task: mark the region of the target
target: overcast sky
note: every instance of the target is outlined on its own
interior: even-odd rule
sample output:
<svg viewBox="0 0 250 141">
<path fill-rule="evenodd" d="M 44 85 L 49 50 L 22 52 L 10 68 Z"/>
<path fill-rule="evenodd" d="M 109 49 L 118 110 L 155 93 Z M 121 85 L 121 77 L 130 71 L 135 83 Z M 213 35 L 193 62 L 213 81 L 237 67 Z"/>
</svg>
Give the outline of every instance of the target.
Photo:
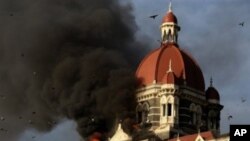
<svg viewBox="0 0 250 141">
<path fill-rule="evenodd" d="M 212 75 L 214 81 L 214 85 L 220 93 L 221 99 L 221 104 L 224 105 L 221 116 L 221 130 L 223 134 L 229 131 L 229 124 L 249 124 L 250 109 L 248 108 L 250 105 L 248 94 L 250 90 L 249 86 L 250 80 L 250 59 L 249 55 L 250 49 L 249 45 L 250 39 L 250 1 L 246 0 L 187 0 L 173 0 L 172 3 L 174 12 L 178 19 L 178 22 L 181 27 L 181 30 L 179 34 L 179 44 L 181 48 L 191 53 L 199 64 L 203 72 L 205 79 L 206 87 L 209 87 L 209 80 Z M 138 26 L 138 31 L 137 33 L 138 39 L 150 41 L 150 45 L 151 49 L 159 47 L 158 39 L 160 39 L 160 32 L 159 27 L 161 23 L 161 20 L 168 8 L 169 0 L 131 0 L 134 10 L 135 19 Z M 61 141 L 78 140 L 79 138 L 74 130 L 75 126 L 74 122 L 69 122 L 65 121 L 48 134 L 39 134 L 33 130 L 24 132 L 19 141 L 26 141 L 28 137 L 37 136 L 33 141 L 49 141 L 50 138 L 54 141 Z M 160 14 L 155 20 L 148 18 L 149 16 L 156 14 Z M 234 117 L 229 122 L 227 118 L 230 114 Z M 245 23 L 243 27 L 238 24 L 244 21 Z M 242 103 L 241 98 L 246 99 L 246 102 Z"/>
</svg>

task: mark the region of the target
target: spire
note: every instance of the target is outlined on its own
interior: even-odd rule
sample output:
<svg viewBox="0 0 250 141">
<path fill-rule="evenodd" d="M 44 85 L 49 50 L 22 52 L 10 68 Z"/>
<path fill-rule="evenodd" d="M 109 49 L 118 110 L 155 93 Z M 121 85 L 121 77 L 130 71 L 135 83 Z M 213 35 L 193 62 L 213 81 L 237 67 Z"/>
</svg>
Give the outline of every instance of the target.
<svg viewBox="0 0 250 141">
<path fill-rule="evenodd" d="M 177 43 L 178 39 L 178 32 L 180 31 L 180 27 L 178 26 L 178 22 L 176 17 L 172 11 L 172 1 L 170 0 L 168 11 L 164 17 L 163 18 L 161 28 L 161 35 L 163 43 L 171 42 L 172 43 Z"/>
<path fill-rule="evenodd" d="M 210 81 L 210 87 L 214 86 L 213 85 L 213 78 L 211 76 Z"/>
<path fill-rule="evenodd" d="M 172 72 L 173 72 L 172 69 L 172 60 L 170 58 L 169 63 L 169 68 L 167 72 L 167 73 Z"/>
<path fill-rule="evenodd" d="M 169 7 L 168 13 L 169 12 L 173 11 L 172 10 L 172 1 L 170 0 Z"/>
</svg>

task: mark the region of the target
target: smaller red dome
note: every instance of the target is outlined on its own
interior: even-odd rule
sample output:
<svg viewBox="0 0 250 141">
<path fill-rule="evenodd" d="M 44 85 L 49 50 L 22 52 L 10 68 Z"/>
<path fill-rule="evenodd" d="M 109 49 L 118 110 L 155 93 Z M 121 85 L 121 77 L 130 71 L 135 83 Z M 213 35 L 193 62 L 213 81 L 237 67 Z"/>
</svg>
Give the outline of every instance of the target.
<svg viewBox="0 0 250 141">
<path fill-rule="evenodd" d="M 168 22 L 172 22 L 176 24 L 178 23 L 176 16 L 174 15 L 172 11 L 171 11 L 167 12 L 167 13 L 163 18 L 162 23 Z"/>
<path fill-rule="evenodd" d="M 218 92 L 215 88 L 211 86 L 212 87 L 209 87 L 206 91 L 206 97 L 207 99 L 211 99 L 220 100 L 220 97 Z"/>
</svg>

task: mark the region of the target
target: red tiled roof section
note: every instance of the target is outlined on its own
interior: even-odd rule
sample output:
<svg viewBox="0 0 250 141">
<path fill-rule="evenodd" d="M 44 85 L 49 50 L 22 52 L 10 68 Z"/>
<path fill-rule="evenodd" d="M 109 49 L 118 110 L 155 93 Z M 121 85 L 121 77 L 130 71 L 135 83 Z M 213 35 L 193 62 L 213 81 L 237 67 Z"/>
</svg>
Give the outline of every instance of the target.
<svg viewBox="0 0 250 141">
<path fill-rule="evenodd" d="M 167 13 L 163 18 L 162 23 L 167 22 L 172 22 L 176 24 L 178 23 L 178 21 L 176 17 L 172 11 L 171 11 L 167 12 Z"/>
<path fill-rule="evenodd" d="M 183 84 L 184 78 L 186 79 L 187 85 L 188 86 L 195 89 L 199 90 L 204 91 L 205 87 L 204 80 L 202 72 L 200 68 L 194 60 L 186 53 L 178 48 L 177 44 L 170 43 L 168 44 L 164 44 L 159 48 L 153 51 L 146 56 L 141 62 L 136 72 L 136 76 L 139 80 L 140 86 L 153 84 L 154 80 L 158 83 L 164 83 L 175 82 L 173 83 L 179 85 Z M 171 70 L 173 71 L 174 77 L 166 79 L 167 78 L 166 74 L 169 69 L 169 63 L 171 59 Z"/>
<path fill-rule="evenodd" d="M 194 140 L 198 137 L 198 133 L 196 134 L 188 135 L 180 137 L 179 138 L 180 141 L 196 141 Z M 209 140 L 214 139 L 214 137 L 211 131 L 208 131 L 200 133 L 201 137 L 205 140 Z M 177 141 L 177 138 L 173 138 L 175 139 L 165 140 L 168 141 Z"/>
</svg>

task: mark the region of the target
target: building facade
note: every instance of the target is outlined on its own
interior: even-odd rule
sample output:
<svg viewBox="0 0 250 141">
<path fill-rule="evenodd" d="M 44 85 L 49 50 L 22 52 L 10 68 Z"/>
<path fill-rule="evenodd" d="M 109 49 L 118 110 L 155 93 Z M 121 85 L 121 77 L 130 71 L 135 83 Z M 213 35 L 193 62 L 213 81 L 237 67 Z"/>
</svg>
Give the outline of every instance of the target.
<svg viewBox="0 0 250 141">
<path fill-rule="evenodd" d="M 213 86 L 212 78 L 210 81 L 210 85 L 205 91 L 205 83 L 202 71 L 197 63 L 192 56 L 183 50 L 181 48 L 178 44 L 178 33 L 181 29 L 178 23 L 177 17 L 175 15 L 172 10 L 171 4 L 170 2 L 169 10 L 163 18 L 161 26 L 161 46 L 150 52 L 141 62 L 136 71 L 136 76 L 139 82 L 139 87 L 136 92 L 136 96 L 138 104 L 136 108 L 136 120 L 142 129 L 145 125 L 151 125 L 142 133 L 137 135 L 134 140 L 157 141 L 174 140 L 183 140 L 182 137 L 193 135 L 199 138 L 200 137 L 205 141 L 202 137 L 203 132 L 209 132 L 214 136 L 209 139 L 212 140 L 216 140 L 216 137 L 220 137 L 220 113 L 223 107 L 220 103 L 220 97 L 218 91 Z M 124 135 L 120 137 L 122 129 L 118 128 L 120 132 L 115 134 L 113 138 L 110 139 L 113 141 L 129 141 L 133 139 Z M 221 140 L 228 140 L 227 136 L 224 138 Z"/>
</svg>

